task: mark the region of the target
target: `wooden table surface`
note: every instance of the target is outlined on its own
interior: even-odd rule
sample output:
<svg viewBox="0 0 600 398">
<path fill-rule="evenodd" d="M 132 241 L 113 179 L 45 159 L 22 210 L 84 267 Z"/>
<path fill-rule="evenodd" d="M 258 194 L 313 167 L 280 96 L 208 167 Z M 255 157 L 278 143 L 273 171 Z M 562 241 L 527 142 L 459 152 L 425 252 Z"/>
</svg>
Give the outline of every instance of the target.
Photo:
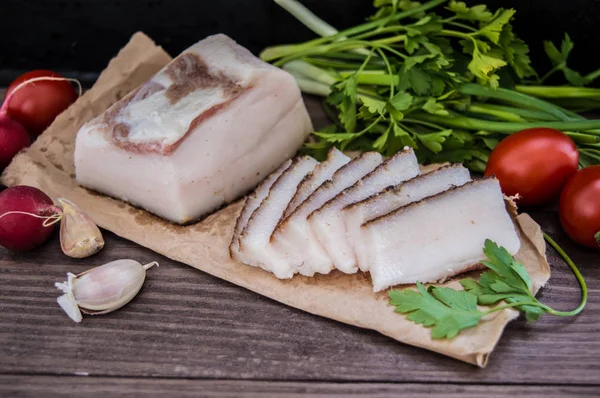
<svg viewBox="0 0 600 398">
<path fill-rule="evenodd" d="M 57 233 L 40 248 L 24 254 L 0 249 L 0 397 L 70 396 L 87 397 L 144 395 L 160 397 L 167 396 L 272 397 L 319 396 L 393 397 L 397 396 L 508 397 L 519 396 L 556 397 L 600 396 L 600 253 L 573 244 L 561 230 L 554 205 L 530 210 L 529 214 L 568 252 L 580 267 L 589 285 L 589 302 L 583 313 L 573 318 L 543 317 L 533 325 L 521 318 L 510 323 L 484 370 L 435 353 L 405 345 L 372 331 L 350 326 L 293 309 L 164 257 L 105 231 L 106 248 L 96 256 L 83 260 L 70 259 L 61 253 Z M 110 261 L 130 257 L 141 262 L 159 261 L 161 267 L 150 269 L 142 291 L 129 305 L 111 314 L 93 317 L 86 316 L 81 324 L 74 324 L 55 303 L 59 293 L 53 282 L 63 281 L 67 272 L 79 272 Z M 577 307 L 580 299 L 579 287 L 569 269 L 552 249 L 547 252 L 553 275 L 538 297 L 557 310 Z M 319 125 L 324 121 L 317 102 L 310 100 L 308 104 Z"/>
</svg>

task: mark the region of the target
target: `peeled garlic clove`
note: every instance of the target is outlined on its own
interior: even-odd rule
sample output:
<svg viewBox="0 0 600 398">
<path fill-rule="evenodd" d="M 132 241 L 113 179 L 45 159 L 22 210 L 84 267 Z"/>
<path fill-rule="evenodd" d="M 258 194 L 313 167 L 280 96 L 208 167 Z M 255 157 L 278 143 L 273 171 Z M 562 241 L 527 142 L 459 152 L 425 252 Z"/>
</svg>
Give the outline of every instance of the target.
<svg viewBox="0 0 600 398">
<path fill-rule="evenodd" d="M 68 281 L 61 283 L 56 283 L 56 287 L 66 293 L 57 299 L 60 306 L 76 323 L 81 321 L 81 312 L 94 315 L 103 314 L 110 312 L 122 307 L 135 297 L 143 285 L 147 269 L 159 264 L 155 262 L 143 265 L 136 261 L 124 259 L 111 262 L 84 272 L 78 275 L 68 274 Z"/>
<path fill-rule="evenodd" d="M 100 231 L 96 225 L 80 208 L 70 201 L 60 197 L 58 200 L 63 210 L 63 214 L 60 227 L 60 239 L 62 251 L 68 256 L 75 258 L 83 258 L 88 257 L 100 251 L 104 246 L 104 240 Z"/>
</svg>

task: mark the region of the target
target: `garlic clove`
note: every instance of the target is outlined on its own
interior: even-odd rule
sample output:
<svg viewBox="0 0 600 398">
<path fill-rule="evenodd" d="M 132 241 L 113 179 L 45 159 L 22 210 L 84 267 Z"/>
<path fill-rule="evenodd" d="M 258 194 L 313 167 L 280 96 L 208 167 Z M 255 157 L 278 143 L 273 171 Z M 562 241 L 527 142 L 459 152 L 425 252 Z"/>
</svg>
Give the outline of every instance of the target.
<svg viewBox="0 0 600 398">
<path fill-rule="evenodd" d="M 60 239 L 62 251 L 68 256 L 75 258 L 83 258 L 88 257 L 100 251 L 104 246 L 104 240 L 100 230 L 87 214 L 72 202 L 63 198 L 59 198 L 58 201 L 62 207 L 63 213 L 60 228 Z"/>
<path fill-rule="evenodd" d="M 120 308 L 133 299 L 140 290 L 145 280 L 146 270 L 158 264 L 156 261 L 142 266 L 138 261 L 124 259 L 126 260 L 117 260 L 89 270 L 77 275 L 69 274 L 68 282 L 57 283 L 56 287 L 66 293 L 58 299 L 59 304 L 72 319 L 78 323 L 81 319 L 81 313 L 96 315 L 108 313 Z"/>
</svg>

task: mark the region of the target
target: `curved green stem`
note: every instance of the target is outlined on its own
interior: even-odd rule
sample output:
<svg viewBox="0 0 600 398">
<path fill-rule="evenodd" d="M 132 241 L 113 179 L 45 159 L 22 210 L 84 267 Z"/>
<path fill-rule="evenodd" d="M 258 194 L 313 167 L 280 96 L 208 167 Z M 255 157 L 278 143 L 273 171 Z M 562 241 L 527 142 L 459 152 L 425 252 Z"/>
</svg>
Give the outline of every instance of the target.
<svg viewBox="0 0 600 398">
<path fill-rule="evenodd" d="M 486 115 L 493 116 L 499 119 L 511 122 L 527 122 L 522 117 L 516 114 L 484 105 L 475 104 L 467 105 L 466 111 L 469 112 Z"/>
<path fill-rule="evenodd" d="M 457 22 L 454 22 L 450 17 L 449 19 L 443 20 L 444 23 L 450 25 L 460 27 L 464 29 L 471 30 L 469 31 L 475 32 L 478 30 L 468 25 Z"/>
<path fill-rule="evenodd" d="M 443 29 L 439 32 L 443 35 L 447 36 L 460 38 L 464 39 L 473 40 L 473 38 L 468 34 L 462 32 L 444 29 Z"/>
<path fill-rule="evenodd" d="M 555 117 L 545 112 L 537 110 L 501 105 L 485 103 L 479 103 L 473 102 L 471 106 L 477 106 L 492 110 L 496 110 L 511 113 L 525 119 L 533 120 L 550 121 L 555 121 L 560 120 Z"/>
<path fill-rule="evenodd" d="M 577 280 L 580 286 L 582 293 L 582 297 L 581 302 L 579 306 L 573 310 L 569 311 L 556 311 L 548 307 L 544 309 L 549 313 L 559 316 L 571 316 L 579 314 L 582 311 L 586 304 L 588 296 L 588 293 L 586 283 L 578 268 L 570 258 L 558 244 L 548 235 L 544 233 L 544 237 L 547 242 L 560 254 L 563 259 L 571 269 Z"/>
<path fill-rule="evenodd" d="M 428 122 L 423 120 L 408 118 L 404 118 L 403 121 L 404 122 L 422 125 L 428 127 L 433 128 L 439 130 L 444 130 L 444 127 L 438 125 L 433 123 Z"/>
<path fill-rule="evenodd" d="M 470 95 L 491 98 L 502 101 L 524 106 L 546 112 L 562 121 L 567 121 L 573 119 L 569 116 L 567 111 L 550 103 L 531 96 L 516 91 L 500 88 L 492 89 L 494 88 L 486 87 L 476 84 L 465 84 L 459 87 L 458 91 L 465 95 Z"/>
<path fill-rule="evenodd" d="M 513 88 L 518 92 L 530 95 L 546 98 L 600 98 L 600 89 L 587 87 L 557 86 L 539 86 L 517 85 Z"/>
<path fill-rule="evenodd" d="M 563 131 L 563 130 L 580 131 L 598 129 L 600 128 L 600 120 L 579 120 L 552 122 L 536 121 L 520 123 L 516 122 L 503 122 L 484 120 L 466 117 L 458 115 L 443 116 L 418 112 L 415 112 L 414 116 L 425 119 L 444 126 L 458 128 L 477 130 L 482 130 L 506 134 L 511 134 L 518 131 L 530 128 L 541 127 L 551 128 Z M 596 136 L 600 136 L 600 133 L 589 131 L 588 134 Z"/>
<path fill-rule="evenodd" d="M 529 302 L 515 302 L 495 307 L 489 310 L 484 312 L 485 315 L 495 312 L 510 308 L 518 307 L 523 306 L 530 306 L 541 307 L 545 309 L 547 308 L 546 306 L 536 301 L 533 301 Z"/>
<path fill-rule="evenodd" d="M 271 61 L 282 57 L 286 57 L 313 47 L 362 33 L 377 28 L 390 22 L 399 20 L 428 10 L 436 7 L 448 1 L 446 0 L 432 0 L 418 7 L 398 13 L 393 14 L 390 18 L 376 20 L 346 29 L 341 31 L 336 34 L 330 36 L 318 38 L 298 45 L 286 45 L 267 48 L 260 55 L 261 59 L 267 61 Z"/>
<path fill-rule="evenodd" d="M 538 80 L 538 84 L 541 84 L 546 80 L 552 75 L 559 70 L 561 66 L 560 65 L 556 65 L 558 66 L 555 66 L 550 70 L 542 77 Z"/>
<path fill-rule="evenodd" d="M 594 236 L 598 245 L 599 247 L 600 245 L 600 231 L 598 231 Z"/>
</svg>

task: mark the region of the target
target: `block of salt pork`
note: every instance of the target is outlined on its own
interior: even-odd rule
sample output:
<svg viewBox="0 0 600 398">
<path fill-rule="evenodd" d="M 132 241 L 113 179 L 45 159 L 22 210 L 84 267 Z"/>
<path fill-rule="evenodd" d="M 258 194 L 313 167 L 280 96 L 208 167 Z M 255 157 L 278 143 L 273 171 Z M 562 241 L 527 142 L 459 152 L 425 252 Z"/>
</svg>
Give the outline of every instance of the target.
<svg viewBox="0 0 600 398">
<path fill-rule="evenodd" d="M 369 271 L 369 262 L 361 225 L 401 207 L 447 190 L 455 186 L 460 186 L 471 180 L 469 170 L 460 164 L 445 166 L 425 174 L 420 175 L 403 183 L 388 188 L 368 198 L 345 207 L 340 215 L 344 220 L 347 233 L 346 238 L 353 249 L 360 270 Z"/>
<path fill-rule="evenodd" d="M 175 223 L 190 222 L 245 194 L 294 154 L 312 129 L 311 123 L 295 81 L 288 73 L 261 61 L 225 35 L 219 34 L 205 39 L 188 48 L 146 83 L 110 107 L 106 112 L 87 123 L 78 132 L 74 156 L 77 182 L 81 185 L 141 207 Z"/>
<path fill-rule="evenodd" d="M 332 261 L 335 268 L 345 273 L 354 273 L 358 270 L 356 257 L 352 245 L 347 238 L 347 233 L 342 210 L 345 206 L 362 200 L 381 191 L 385 188 L 397 184 L 415 177 L 419 174 L 419 167 L 417 159 L 412 148 L 407 148 L 386 160 L 370 173 L 362 178 L 350 187 L 344 190 L 308 216 L 308 220 L 318 240 L 325 248 Z"/>
<path fill-rule="evenodd" d="M 459 274 L 471 268 L 485 258 L 482 250 L 485 240 L 489 239 L 504 247 L 513 255 L 520 249 L 520 242 L 510 216 L 506 210 L 504 198 L 497 179 L 493 178 L 486 178 L 467 183 L 463 185 L 399 208 L 390 213 L 370 221 L 362 225 L 370 273 L 375 291 L 380 291 L 394 285 L 433 282 Z"/>
</svg>

